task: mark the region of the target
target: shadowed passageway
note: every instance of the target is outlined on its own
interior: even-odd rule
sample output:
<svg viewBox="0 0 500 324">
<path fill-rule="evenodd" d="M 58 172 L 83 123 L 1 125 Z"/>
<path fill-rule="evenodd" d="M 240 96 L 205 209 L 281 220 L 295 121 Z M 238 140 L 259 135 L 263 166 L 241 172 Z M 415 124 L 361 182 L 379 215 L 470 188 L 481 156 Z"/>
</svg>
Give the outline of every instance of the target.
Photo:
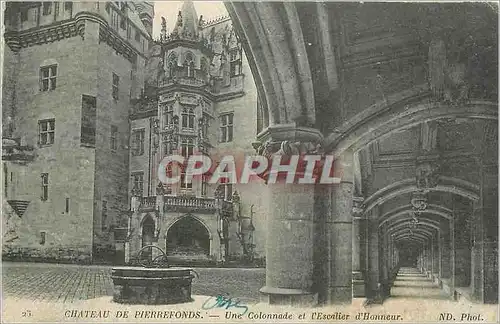
<svg viewBox="0 0 500 324">
<path fill-rule="evenodd" d="M 425 275 L 415 268 L 405 268 L 401 267 L 393 284 L 391 290 L 391 298 L 413 298 L 417 299 L 421 298 L 428 299 L 440 299 L 444 300 L 449 298 L 438 285 Z"/>
</svg>

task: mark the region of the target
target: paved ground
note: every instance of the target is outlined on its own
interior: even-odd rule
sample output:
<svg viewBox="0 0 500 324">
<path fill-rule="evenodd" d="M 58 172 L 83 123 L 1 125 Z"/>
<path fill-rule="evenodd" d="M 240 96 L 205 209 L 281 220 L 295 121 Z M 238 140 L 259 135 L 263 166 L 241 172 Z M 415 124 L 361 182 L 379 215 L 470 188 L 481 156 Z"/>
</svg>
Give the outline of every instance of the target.
<svg viewBox="0 0 500 324">
<path fill-rule="evenodd" d="M 93 299 L 104 296 L 113 296 L 113 287 L 111 279 L 111 266 L 89 266 L 31 263 L 23 263 L 3 262 L 2 277 L 3 296 L 18 299 L 29 299 L 35 301 L 61 302 L 68 303 L 81 300 Z M 231 296 L 239 298 L 247 303 L 254 303 L 259 301 L 259 290 L 265 283 L 265 269 L 247 269 L 233 268 L 229 269 L 215 268 L 196 268 L 195 271 L 199 274 L 199 278 L 193 278 L 192 295 L 215 296 L 222 293 L 227 293 Z"/>
<path fill-rule="evenodd" d="M 112 284 L 110 277 L 111 267 L 103 266 L 84 266 L 28 263 L 3 263 L 3 297 L 2 321 L 7 323 L 22 322 L 104 322 L 149 322 L 154 320 L 146 315 L 162 311 L 183 314 L 200 314 L 199 318 L 183 321 L 206 323 L 212 316 L 221 322 L 235 322 L 227 317 L 228 312 L 222 308 L 207 309 L 203 307 L 208 297 L 228 292 L 232 297 L 238 297 L 250 309 L 246 315 L 261 313 L 294 313 L 293 322 L 297 322 L 299 314 L 306 314 L 301 323 L 317 323 L 320 316 L 325 323 L 340 320 L 339 314 L 343 316 L 350 316 L 348 322 L 374 321 L 380 323 L 391 321 L 402 322 L 438 322 L 444 314 L 449 314 L 459 321 L 464 313 L 468 316 L 478 316 L 481 323 L 498 323 L 498 305 L 482 305 L 469 303 L 464 300 L 456 302 L 449 299 L 428 279 L 414 270 L 400 272 L 392 289 L 392 296 L 382 304 L 364 305 L 364 298 L 355 298 L 350 305 L 332 305 L 320 308 L 281 308 L 258 303 L 260 287 L 264 285 L 265 277 L 265 269 L 196 269 L 201 278 L 193 280 L 193 290 L 194 300 L 188 303 L 172 305 L 124 305 L 111 302 Z M 107 318 L 93 318 L 71 315 L 74 310 L 78 314 L 86 310 L 109 311 L 111 315 Z M 131 316 L 126 319 L 112 315 L 124 310 L 130 311 Z M 270 320 L 245 317 L 244 320 L 258 323 L 271 322 Z M 154 322 L 162 322 L 176 320 L 157 317 Z M 272 322 L 290 323 L 290 320 L 272 320 Z M 230 311 L 234 312 L 239 310 L 231 307 Z M 478 322 L 467 319 L 463 322 Z"/>
<path fill-rule="evenodd" d="M 448 300 L 450 299 L 439 286 L 430 279 L 416 269 L 408 268 L 401 268 L 391 289 L 391 298 L 407 299 L 408 300 L 424 298 L 424 299 L 441 300 Z"/>
</svg>

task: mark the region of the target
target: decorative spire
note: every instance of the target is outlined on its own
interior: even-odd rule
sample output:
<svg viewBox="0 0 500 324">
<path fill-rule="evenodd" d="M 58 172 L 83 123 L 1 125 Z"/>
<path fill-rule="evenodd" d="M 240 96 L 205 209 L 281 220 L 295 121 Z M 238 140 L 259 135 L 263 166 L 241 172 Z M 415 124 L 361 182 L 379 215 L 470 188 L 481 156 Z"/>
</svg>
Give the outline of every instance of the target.
<svg viewBox="0 0 500 324">
<path fill-rule="evenodd" d="M 161 20 L 162 20 L 161 27 L 161 31 L 160 40 L 162 41 L 166 40 L 166 20 L 162 15 Z"/>
<path fill-rule="evenodd" d="M 196 39 L 199 33 L 198 31 L 199 23 L 197 14 L 194 5 L 192 1 L 189 0 L 184 2 L 182 8 L 179 12 L 176 25 L 171 35 L 177 35 L 181 38 Z"/>
</svg>

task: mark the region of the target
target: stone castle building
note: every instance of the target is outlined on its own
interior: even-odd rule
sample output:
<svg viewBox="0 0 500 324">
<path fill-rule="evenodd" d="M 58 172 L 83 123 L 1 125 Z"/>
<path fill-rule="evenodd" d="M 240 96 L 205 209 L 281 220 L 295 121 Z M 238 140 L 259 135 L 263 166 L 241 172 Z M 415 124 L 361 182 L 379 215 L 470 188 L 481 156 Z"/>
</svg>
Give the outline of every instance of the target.
<svg viewBox="0 0 500 324">
<path fill-rule="evenodd" d="M 167 33 L 164 22 L 159 40 L 152 39 L 153 4 L 145 2 L 13 2 L 6 5 L 3 95 L 3 199 L 4 257 L 78 262 L 133 262 L 139 250 L 145 245 L 155 245 L 181 258 L 218 261 L 234 258 L 252 258 L 263 253 L 265 237 L 264 218 L 260 184 L 212 186 L 201 180 L 169 187 L 158 187 L 157 167 L 164 155 L 177 153 L 185 156 L 202 153 L 215 157 L 238 150 L 240 155 L 254 152 L 249 140 L 257 135 L 257 94 L 252 76 L 241 46 L 228 17 L 206 22 L 197 14 L 191 1 L 183 5 L 172 33 Z M 151 258 L 153 252 L 147 249 L 142 256 Z"/>
</svg>

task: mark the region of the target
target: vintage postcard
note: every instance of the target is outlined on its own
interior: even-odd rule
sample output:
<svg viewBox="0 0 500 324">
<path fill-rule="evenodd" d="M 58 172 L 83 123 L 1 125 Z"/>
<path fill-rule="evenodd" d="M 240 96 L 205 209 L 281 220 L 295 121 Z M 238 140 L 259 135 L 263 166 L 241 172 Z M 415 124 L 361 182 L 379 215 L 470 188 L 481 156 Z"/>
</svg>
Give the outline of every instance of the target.
<svg viewBox="0 0 500 324">
<path fill-rule="evenodd" d="M 439 323 L 498 323 L 498 4 L 494 2 L 369 2 L 187 1 L 76 1 L 2 2 L 2 180 L 2 323 L 163 323 Z"/>
</svg>

